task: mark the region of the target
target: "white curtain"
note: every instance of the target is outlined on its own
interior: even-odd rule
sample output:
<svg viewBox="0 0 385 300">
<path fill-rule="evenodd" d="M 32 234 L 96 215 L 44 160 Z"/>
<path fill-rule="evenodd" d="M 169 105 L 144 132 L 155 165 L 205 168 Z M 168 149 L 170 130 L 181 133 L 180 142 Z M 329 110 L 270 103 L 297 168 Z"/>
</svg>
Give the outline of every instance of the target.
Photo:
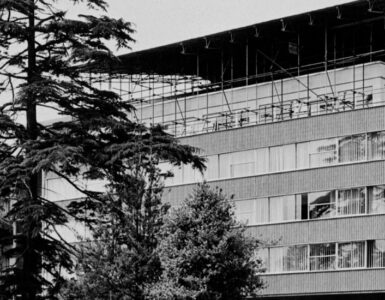
<svg viewBox="0 0 385 300">
<path fill-rule="evenodd" d="M 280 222 L 284 221 L 295 220 L 296 218 L 296 204 L 295 195 L 288 195 L 290 196 L 285 196 L 273 197 L 269 198 L 270 204 L 270 211 L 269 216 L 270 214 L 269 221 L 272 222 Z"/>
</svg>

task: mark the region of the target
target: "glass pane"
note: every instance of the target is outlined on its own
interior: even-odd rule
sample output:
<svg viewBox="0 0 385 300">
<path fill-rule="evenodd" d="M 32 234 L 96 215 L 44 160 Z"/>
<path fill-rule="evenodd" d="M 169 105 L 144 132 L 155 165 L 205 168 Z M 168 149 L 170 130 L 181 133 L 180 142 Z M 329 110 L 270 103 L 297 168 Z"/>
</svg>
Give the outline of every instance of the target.
<svg viewBox="0 0 385 300">
<path fill-rule="evenodd" d="M 271 147 L 270 150 L 270 158 L 269 156 L 270 162 L 270 172 L 274 172 L 281 171 L 284 169 L 284 165 L 283 148 L 280 146 L 276 147 Z"/>
<path fill-rule="evenodd" d="M 310 270 L 326 270 L 335 269 L 336 254 L 335 251 L 335 245 L 334 243 L 330 243 L 328 244 L 324 244 L 310 245 Z"/>
<path fill-rule="evenodd" d="M 310 167 L 315 167 L 329 165 L 336 163 L 337 159 L 337 148 L 335 139 L 327 139 L 329 140 L 312 141 L 309 145 L 309 155 Z"/>
<path fill-rule="evenodd" d="M 338 214 L 341 215 L 350 215 L 361 214 L 365 213 L 365 189 L 363 188 L 355 188 L 357 189 L 342 190 L 338 191 Z"/>
<path fill-rule="evenodd" d="M 338 267 L 341 268 L 357 268 L 364 267 L 365 255 L 365 243 L 363 242 L 353 242 L 351 243 L 347 243 L 339 244 L 338 247 Z"/>
<path fill-rule="evenodd" d="M 207 156 L 206 158 L 207 160 L 206 164 L 207 168 L 205 172 L 205 177 L 207 180 L 218 179 L 219 175 L 219 166 L 218 155 L 211 155 L 213 156 Z"/>
<path fill-rule="evenodd" d="M 385 213 L 385 186 L 384 185 L 380 186 L 368 187 L 369 209 L 369 213 Z"/>
<path fill-rule="evenodd" d="M 283 266 L 283 271 L 306 271 L 308 268 L 308 249 L 307 245 L 303 245 L 299 246 L 295 246 L 285 247 L 286 252 L 283 261 L 284 265 Z"/>
<path fill-rule="evenodd" d="M 219 170 L 220 178 L 230 178 L 230 155 L 232 154 L 223 154 L 219 156 Z"/>
<path fill-rule="evenodd" d="M 45 180 L 45 184 L 43 194 L 45 198 L 51 201 L 55 201 L 75 199 L 84 197 L 84 194 L 75 188 L 67 181 L 65 179 L 59 178 L 50 177 Z M 85 185 L 78 180 L 74 179 L 70 179 L 81 188 L 85 188 Z"/>
<path fill-rule="evenodd" d="M 258 174 L 265 174 L 269 172 L 269 149 L 267 148 L 256 149 L 256 168 L 255 173 Z"/>
<path fill-rule="evenodd" d="M 249 176 L 255 174 L 255 152 L 254 150 L 250 150 L 248 151 L 236 152 L 231 154 L 230 176 L 232 177 L 236 177 Z"/>
<path fill-rule="evenodd" d="M 385 132 L 378 132 L 374 133 L 368 134 L 368 153 L 369 159 L 384 159 L 385 157 Z"/>
<path fill-rule="evenodd" d="M 270 170 L 271 172 L 275 172 L 295 169 L 295 146 L 294 144 L 292 145 L 287 145 L 275 147 L 271 147 L 270 150 Z"/>
<path fill-rule="evenodd" d="M 372 268 L 379 267 L 385 267 L 385 240 L 376 240 L 372 241 L 368 241 L 367 243 L 368 251 L 368 267 L 374 267 Z"/>
<path fill-rule="evenodd" d="M 365 159 L 365 148 L 366 144 L 365 135 L 359 135 L 355 136 L 345 137 L 339 139 L 338 143 L 339 147 L 338 152 L 339 150 L 339 162 L 345 162 L 360 161 Z"/>
<path fill-rule="evenodd" d="M 322 192 L 310 193 L 308 194 L 309 208 L 309 218 L 312 219 L 323 218 L 327 218 L 335 216 L 336 212 L 335 197 L 335 191 L 328 191 L 326 192 Z"/>
<path fill-rule="evenodd" d="M 295 220 L 296 218 L 296 207 L 295 203 L 296 203 L 294 195 L 290 195 L 288 196 L 272 197 L 268 200 L 270 200 L 270 222 L 279 222 L 291 220 Z"/>
<path fill-rule="evenodd" d="M 307 142 L 303 143 L 298 143 L 297 146 L 296 160 L 297 164 L 297 169 L 309 168 L 309 143 Z"/>
<path fill-rule="evenodd" d="M 268 222 L 268 203 L 267 198 L 261 198 L 259 199 L 245 200 L 239 201 L 235 201 L 235 216 L 238 221 L 245 224 L 249 226 Z"/>
</svg>

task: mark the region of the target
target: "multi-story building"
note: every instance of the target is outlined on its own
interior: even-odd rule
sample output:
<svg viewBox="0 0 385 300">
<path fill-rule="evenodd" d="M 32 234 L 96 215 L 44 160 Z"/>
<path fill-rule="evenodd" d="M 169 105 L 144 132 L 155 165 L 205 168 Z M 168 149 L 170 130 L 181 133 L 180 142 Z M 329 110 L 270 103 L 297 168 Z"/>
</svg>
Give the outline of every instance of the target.
<svg viewBox="0 0 385 300">
<path fill-rule="evenodd" d="M 96 83 L 119 92 L 124 100 L 129 101 L 137 108 L 132 117 L 147 124 L 162 123 L 170 133 L 180 138 L 181 142 L 199 147 L 208 161 L 208 168 L 203 177 L 213 186 L 219 186 L 228 194 L 234 194 L 237 218 L 247 223 L 249 232 L 261 239 L 266 247 L 260 253 L 265 262 L 266 272 L 262 275 L 265 285 L 260 297 L 275 299 L 380 299 L 385 295 L 385 14 L 385 0 L 363 0 L 266 22 L 121 56 L 121 61 L 112 67 L 109 73 L 98 74 L 91 77 Z M 168 182 L 164 200 L 176 205 L 187 196 L 202 175 L 186 166 L 173 170 L 176 176 Z M 57 187 L 56 178 L 46 178 L 45 190 L 54 192 L 48 196 L 59 201 L 80 196 L 70 196 L 67 188 L 61 184 L 62 194 Z"/>
</svg>

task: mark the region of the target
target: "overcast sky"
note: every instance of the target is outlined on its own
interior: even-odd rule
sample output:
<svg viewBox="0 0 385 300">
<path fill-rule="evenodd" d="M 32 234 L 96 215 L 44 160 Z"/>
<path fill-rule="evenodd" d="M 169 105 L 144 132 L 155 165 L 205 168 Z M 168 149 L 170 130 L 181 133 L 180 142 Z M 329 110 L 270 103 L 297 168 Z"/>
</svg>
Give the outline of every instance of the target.
<svg viewBox="0 0 385 300">
<path fill-rule="evenodd" d="M 352 0 L 107 0 L 110 6 L 109 14 L 115 17 L 121 17 L 131 22 L 135 23 L 137 32 L 134 36 L 137 42 L 132 45 L 133 50 L 141 50 L 187 39 L 201 36 L 238 27 L 249 25 L 263 21 L 277 18 L 348 2 L 352 2 Z"/>
</svg>

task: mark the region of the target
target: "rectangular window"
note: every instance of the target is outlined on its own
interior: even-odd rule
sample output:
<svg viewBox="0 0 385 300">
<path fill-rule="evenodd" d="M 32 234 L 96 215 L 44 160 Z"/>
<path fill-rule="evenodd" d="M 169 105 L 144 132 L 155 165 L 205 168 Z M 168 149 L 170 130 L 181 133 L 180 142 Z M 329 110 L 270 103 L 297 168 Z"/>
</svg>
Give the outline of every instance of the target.
<svg viewBox="0 0 385 300">
<path fill-rule="evenodd" d="M 337 205 L 338 215 L 348 215 L 365 214 L 365 188 L 353 188 L 355 189 L 341 190 L 338 191 L 338 200 Z"/>
<path fill-rule="evenodd" d="M 309 218 L 312 219 L 324 218 L 328 218 L 332 217 L 336 215 L 336 208 L 335 191 L 328 191 L 324 192 L 308 193 L 309 211 Z"/>
<path fill-rule="evenodd" d="M 332 270 L 336 268 L 336 250 L 335 243 L 328 243 L 324 244 L 320 244 L 310 245 L 310 270 Z"/>
<path fill-rule="evenodd" d="M 309 142 L 305 142 L 303 143 L 298 143 L 297 146 L 296 160 L 297 164 L 297 169 L 300 169 L 309 168 L 310 159 L 309 156 Z"/>
<path fill-rule="evenodd" d="M 267 148 L 259 148 L 261 149 L 256 149 L 256 167 L 255 174 L 265 174 L 269 172 L 269 149 Z"/>
<path fill-rule="evenodd" d="M 270 172 L 275 172 L 282 171 L 291 170 L 295 169 L 295 145 L 293 144 L 291 145 L 287 145 L 275 147 L 271 147 L 270 150 Z"/>
<path fill-rule="evenodd" d="M 269 268 L 271 273 L 284 272 L 300 271 L 304 271 L 308 270 L 308 245 L 300 245 L 298 246 L 278 247 L 270 248 L 269 254 Z"/>
<path fill-rule="evenodd" d="M 368 262 L 368 267 L 375 268 L 385 267 L 385 240 L 373 240 L 367 242 Z"/>
<path fill-rule="evenodd" d="M 344 162 L 348 162 L 361 161 L 365 159 L 366 142 L 366 138 L 365 133 L 361 135 L 351 136 L 340 138 L 338 140 L 338 148 L 339 162 L 343 163 Z"/>
<path fill-rule="evenodd" d="M 52 175 L 47 175 L 45 182 L 44 189 L 43 193 L 45 198 L 51 201 L 57 201 L 73 199 L 81 198 L 86 196 L 78 190 L 66 180 L 62 178 L 56 177 Z M 83 189 L 85 188 L 85 184 L 74 178 L 71 178 L 79 187 Z"/>
<path fill-rule="evenodd" d="M 342 243 L 338 244 L 338 268 L 361 268 L 365 266 L 365 242 L 358 242 Z"/>
<path fill-rule="evenodd" d="M 373 214 L 380 213 L 385 213 L 385 185 L 382 185 L 378 186 L 368 187 L 368 195 L 369 209 L 369 213 Z"/>
<path fill-rule="evenodd" d="M 372 160 L 375 159 L 384 159 L 385 157 L 385 132 L 374 132 L 376 133 L 372 133 L 368 134 L 368 159 Z"/>
<path fill-rule="evenodd" d="M 293 194 L 288 196 L 284 196 L 274 197 L 269 198 L 270 204 L 270 211 L 269 216 L 270 214 L 269 221 L 272 222 L 279 222 L 300 219 L 301 216 L 298 214 L 300 209 L 301 203 Z"/>
<path fill-rule="evenodd" d="M 326 140 L 313 141 L 309 143 L 309 167 L 317 167 L 331 165 L 337 163 L 337 143 L 336 139 L 328 139 Z"/>
<path fill-rule="evenodd" d="M 235 216 L 238 221 L 250 226 L 253 225 L 267 223 L 268 221 L 268 198 L 260 198 L 258 199 L 235 201 Z"/>
<path fill-rule="evenodd" d="M 206 164 L 207 168 L 204 175 L 207 180 L 218 179 L 219 175 L 219 162 L 218 155 L 213 155 L 205 157 L 207 158 Z"/>
<path fill-rule="evenodd" d="M 254 175 L 255 173 L 255 150 L 248 150 L 250 151 L 245 151 L 232 153 L 231 157 L 230 170 L 230 176 L 233 177 L 238 177 Z"/>
</svg>

